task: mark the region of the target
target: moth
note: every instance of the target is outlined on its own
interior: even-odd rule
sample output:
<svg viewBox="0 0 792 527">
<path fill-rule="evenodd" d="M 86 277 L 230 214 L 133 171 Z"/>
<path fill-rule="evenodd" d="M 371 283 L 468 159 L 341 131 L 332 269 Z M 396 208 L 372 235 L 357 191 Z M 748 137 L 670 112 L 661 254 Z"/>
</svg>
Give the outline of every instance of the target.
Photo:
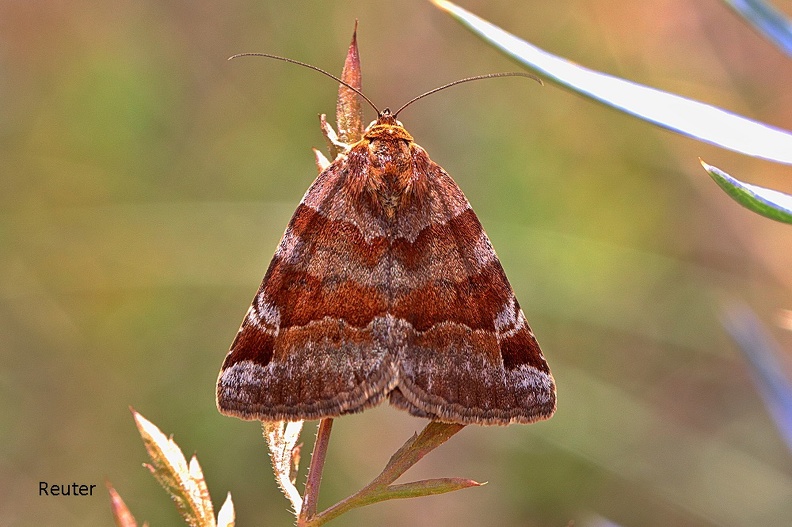
<svg viewBox="0 0 792 527">
<path fill-rule="evenodd" d="M 555 383 L 539 345 L 523 313 L 487 235 L 461 189 L 441 166 L 434 163 L 397 118 L 398 113 L 425 93 L 395 111 L 379 110 L 359 90 L 321 69 L 289 59 L 266 55 L 319 70 L 355 91 L 377 111 L 379 117 L 366 129 L 361 140 L 349 146 L 313 181 L 291 219 L 222 366 L 217 385 L 217 405 L 222 414 L 265 421 L 293 421 L 333 417 L 361 411 L 385 401 L 413 415 L 450 423 L 492 425 L 533 422 L 551 417 L 557 404 Z"/>
</svg>

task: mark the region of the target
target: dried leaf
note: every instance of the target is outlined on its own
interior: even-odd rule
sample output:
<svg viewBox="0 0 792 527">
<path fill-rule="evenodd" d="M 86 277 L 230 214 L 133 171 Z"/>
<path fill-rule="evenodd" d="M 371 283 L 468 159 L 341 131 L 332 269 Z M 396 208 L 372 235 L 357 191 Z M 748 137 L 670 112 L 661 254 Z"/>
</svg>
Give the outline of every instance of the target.
<svg viewBox="0 0 792 527">
<path fill-rule="evenodd" d="M 206 482 L 200 466 L 196 456 L 194 455 L 190 461 L 189 468 L 191 481 L 195 482 L 195 486 L 198 492 L 202 510 L 207 511 L 207 514 L 214 515 L 212 502 Z"/>
<path fill-rule="evenodd" d="M 105 482 L 110 495 L 111 507 L 115 521 L 117 527 L 137 527 L 137 523 L 134 517 L 120 496 L 109 482 Z"/>
<path fill-rule="evenodd" d="M 339 85 L 336 115 L 336 119 L 340 142 L 348 144 L 353 144 L 362 138 L 364 128 L 363 123 L 363 105 L 358 94 L 343 85 Z M 357 21 L 356 21 L 351 42 L 340 79 L 359 90 L 362 88 L 362 77 L 359 53 L 356 39 Z"/>
<path fill-rule="evenodd" d="M 303 500 L 295 485 L 299 459 L 299 447 L 297 443 L 304 421 L 289 422 L 281 421 L 279 422 L 262 422 L 263 430 L 269 449 L 271 462 L 278 485 L 291 504 L 295 515 L 299 515 L 302 508 Z"/>
<path fill-rule="evenodd" d="M 226 499 L 221 508 L 218 514 L 217 521 L 217 527 L 234 527 L 235 523 L 235 515 L 233 503 L 230 492 L 229 492 Z"/>
<path fill-rule="evenodd" d="M 215 527 L 214 513 L 202 472 L 195 456 L 188 466 L 186 459 L 177 444 L 171 439 L 165 436 L 156 426 L 132 409 L 133 415 L 147 450 L 152 461 L 152 465 L 145 465 L 172 498 L 180 514 L 191 527 Z"/>
<path fill-rule="evenodd" d="M 340 141 L 336 132 L 328 122 L 326 114 L 320 114 L 320 127 L 325 138 L 331 158 L 334 159 L 341 153 L 345 151 L 349 146 L 345 143 Z"/>
<path fill-rule="evenodd" d="M 323 172 L 330 164 L 330 161 L 326 158 L 322 152 L 315 148 L 311 149 L 313 150 L 315 157 L 315 162 L 319 173 Z"/>
</svg>

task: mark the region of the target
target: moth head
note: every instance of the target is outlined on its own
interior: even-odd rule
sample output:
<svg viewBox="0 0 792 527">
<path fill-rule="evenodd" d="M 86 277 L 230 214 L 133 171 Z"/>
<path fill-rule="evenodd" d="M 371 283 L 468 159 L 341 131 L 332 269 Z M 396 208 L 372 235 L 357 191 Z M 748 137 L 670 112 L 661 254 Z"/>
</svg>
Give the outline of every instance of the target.
<svg viewBox="0 0 792 527">
<path fill-rule="evenodd" d="M 395 115 L 387 106 L 385 109 L 379 112 L 377 119 L 373 121 L 367 126 L 365 131 L 367 132 L 375 126 L 380 125 L 388 125 L 402 127 L 403 129 L 404 125 L 398 120 L 397 120 Z"/>
<path fill-rule="evenodd" d="M 389 108 L 386 108 L 379 113 L 377 120 L 371 122 L 364 131 L 364 137 L 369 140 L 381 139 L 388 140 L 400 139 L 407 141 L 413 141 L 412 137 L 406 130 L 401 122 L 396 119 L 395 114 L 392 113 Z"/>
<path fill-rule="evenodd" d="M 257 56 L 284 61 L 314 70 L 336 81 L 350 89 L 369 104 L 378 113 L 378 118 L 367 127 L 366 133 L 374 126 L 386 124 L 403 128 L 403 126 L 396 118 L 400 112 L 415 102 L 427 96 L 456 85 L 472 81 L 500 77 L 525 77 L 536 81 L 540 84 L 543 84 L 540 78 L 529 73 L 519 72 L 492 73 L 465 78 L 454 81 L 428 91 L 411 99 L 394 112 L 387 108 L 381 111 L 377 107 L 366 95 L 357 88 L 332 74 L 320 68 L 297 60 L 265 53 L 243 53 L 231 56 L 229 60 L 244 56 Z"/>
</svg>

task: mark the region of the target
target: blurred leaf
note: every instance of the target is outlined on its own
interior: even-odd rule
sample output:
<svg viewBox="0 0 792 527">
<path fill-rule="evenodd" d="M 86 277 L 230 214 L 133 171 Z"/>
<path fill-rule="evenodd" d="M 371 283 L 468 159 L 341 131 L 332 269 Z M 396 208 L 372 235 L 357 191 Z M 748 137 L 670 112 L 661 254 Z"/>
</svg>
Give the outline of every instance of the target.
<svg viewBox="0 0 792 527">
<path fill-rule="evenodd" d="M 179 447 L 173 440 L 166 437 L 158 428 L 132 409 L 134 418 L 153 464 L 146 466 L 172 498 L 180 514 L 191 527 L 216 527 L 212 505 L 203 475 L 197 460 L 194 455 L 189 465 Z"/>
<path fill-rule="evenodd" d="M 778 346 L 764 328 L 752 310 L 746 307 L 732 308 L 726 315 L 725 327 L 739 346 L 753 368 L 754 379 L 766 405 L 788 447 L 792 452 L 792 382 L 784 373 L 784 368 L 779 359 L 781 352 Z"/>
<path fill-rule="evenodd" d="M 111 507 L 115 521 L 117 527 L 137 527 L 137 523 L 134 517 L 120 496 L 110 483 L 107 481 L 106 485 L 110 495 Z"/>
<path fill-rule="evenodd" d="M 217 521 L 217 527 L 234 527 L 235 523 L 235 515 L 233 503 L 230 492 L 229 492 L 226 499 L 221 508 L 218 514 Z"/>
<path fill-rule="evenodd" d="M 792 25 L 783 14 L 768 3 L 761 0 L 724 0 L 724 2 L 736 12 L 760 33 L 764 37 L 792 58 Z"/>
<path fill-rule="evenodd" d="M 731 150 L 749 155 L 792 165 L 792 136 L 789 132 L 747 119 L 716 107 L 579 66 L 565 59 L 549 53 L 524 41 L 446 0 L 432 0 L 436 5 L 450 14 L 474 33 L 528 68 L 571 90 L 641 119 L 678 133 Z"/>
<path fill-rule="evenodd" d="M 621 527 L 620 525 L 606 518 L 598 516 L 594 516 L 590 521 L 586 523 L 586 527 Z"/>
<path fill-rule="evenodd" d="M 687 511 L 685 521 L 651 522 L 634 522 L 624 527 L 644 525 L 702 525 L 722 527 L 784 525 L 792 515 L 792 480 L 787 469 L 789 457 L 774 458 L 765 455 L 764 447 L 774 447 L 766 434 L 762 420 L 751 414 L 756 408 L 750 397 L 733 398 L 731 383 L 739 377 L 731 376 L 733 364 L 724 363 L 725 372 L 712 361 L 700 370 L 689 362 L 682 364 L 665 365 L 677 379 L 689 382 L 702 375 L 711 380 L 715 374 L 729 388 L 718 399 L 725 399 L 741 414 L 750 413 L 732 421 L 719 418 L 711 422 L 749 425 L 741 437 L 754 439 L 763 445 L 762 453 L 747 449 L 730 435 L 712 434 L 684 420 L 669 418 L 667 407 L 684 412 L 685 404 L 707 415 L 715 409 L 706 400 L 710 387 L 689 391 L 676 382 L 669 384 L 657 381 L 661 390 L 667 390 L 667 406 L 659 407 L 643 393 L 637 394 L 619 383 L 604 379 L 600 375 L 567 363 L 560 372 L 565 389 L 563 412 L 557 413 L 543 434 L 543 442 L 566 451 L 583 461 L 600 467 L 600 472 L 614 475 L 626 485 L 622 488 L 639 496 L 644 491 L 673 509 Z M 530 467 L 515 465 L 514 470 L 527 479 L 534 473 Z M 688 348 L 681 348 L 684 352 L 674 358 L 688 360 L 687 356 L 699 356 Z M 635 508 L 637 518 L 646 518 L 648 512 Z M 570 484 L 568 475 L 562 473 L 559 478 L 565 486 Z M 593 496 L 591 501 L 599 512 L 605 512 L 597 505 L 600 498 Z M 637 360 L 634 355 L 626 354 L 624 360 Z"/>
<path fill-rule="evenodd" d="M 303 499 L 295 486 L 297 472 L 299 467 L 300 447 L 297 443 L 304 421 L 289 422 L 281 421 L 279 422 L 262 422 L 263 432 L 269 448 L 271 463 L 277 482 L 283 493 L 291 503 L 295 515 L 299 515 L 303 505 Z"/>
<path fill-rule="evenodd" d="M 756 213 L 780 222 L 792 223 L 792 195 L 785 194 L 774 190 L 741 182 L 723 171 L 700 160 L 702 165 L 720 187 L 731 197 L 740 204 Z"/>
</svg>

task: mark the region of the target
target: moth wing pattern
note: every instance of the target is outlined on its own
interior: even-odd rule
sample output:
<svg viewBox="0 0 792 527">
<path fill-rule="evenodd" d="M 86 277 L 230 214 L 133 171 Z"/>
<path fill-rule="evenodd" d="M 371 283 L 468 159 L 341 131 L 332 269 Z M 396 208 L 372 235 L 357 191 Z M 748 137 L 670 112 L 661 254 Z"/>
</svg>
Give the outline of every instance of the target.
<svg viewBox="0 0 792 527">
<path fill-rule="evenodd" d="M 390 114 L 382 114 L 363 137 L 323 171 L 307 191 L 290 222 L 221 369 L 217 387 L 217 403 L 221 412 L 248 419 L 271 420 L 316 419 L 360 411 L 389 398 L 391 404 L 418 416 L 462 424 L 501 425 L 532 422 L 550 417 L 555 409 L 555 382 L 490 242 L 464 194 L 450 176 L 434 162 Z"/>
<path fill-rule="evenodd" d="M 464 424 L 493 424 L 528 423 L 547 418 L 555 411 L 555 384 L 544 357 L 519 305 L 489 239 L 465 196 L 452 178 L 417 145 L 412 144 L 411 154 L 416 172 L 412 177 L 426 180 L 416 184 L 424 194 L 400 208 L 401 221 L 395 225 L 391 254 L 393 275 L 405 277 L 391 285 L 394 294 L 391 306 L 393 340 L 400 343 L 398 359 L 399 383 L 390 395 L 390 403 L 415 415 Z"/>
<path fill-rule="evenodd" d="M 362 234 L 354 222 L 360 213 L 355 206 L 355 198 L 349 195 L 349 173 L 347 161 L 342 156 L 320 174 L 308 190 L 289 223 L 257 293 L 224 361 L 217 383 L 217 404 L 221 412 L 243 418 L 267 421 L 314 419 L 359 411 L 379 403 L 395 383 L 396 371 L 392 359 L 376 337 L 375 316 L 385 314 L 388 305 L 380 287 L 359 283 L 360 270 L 380 258 L 385 246 L 370 245 L 361 253 Z"/>
</svg>

